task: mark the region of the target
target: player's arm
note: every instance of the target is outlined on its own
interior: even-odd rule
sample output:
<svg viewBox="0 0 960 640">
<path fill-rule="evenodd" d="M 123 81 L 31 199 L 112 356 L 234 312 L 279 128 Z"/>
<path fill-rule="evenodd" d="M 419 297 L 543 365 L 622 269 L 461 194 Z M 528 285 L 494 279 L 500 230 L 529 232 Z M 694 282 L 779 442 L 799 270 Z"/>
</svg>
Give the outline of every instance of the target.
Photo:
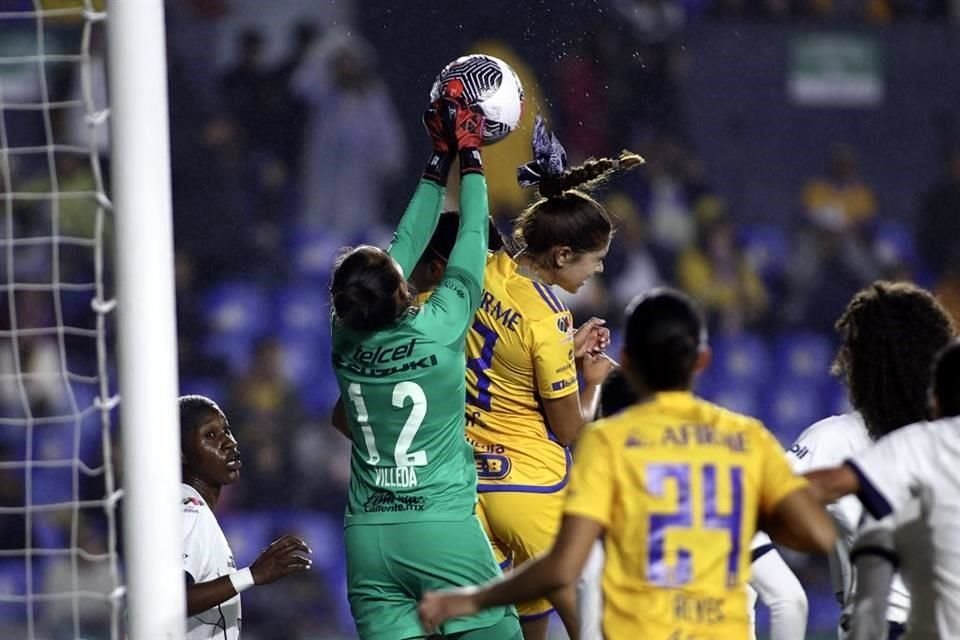
<svg viewBox="0 0 960 640">
<path fill-rule="evenodd" d="M 408 277 L 428 244 L 439 220 L 443 199 L 444 189 L 439 183 L 422 177 L 396 229 L 388 251 L 400 266 L 404 277 Z"/>
<path fill-rule="evenodd" d="M 859 479 L 852 467 L 845 464 L 836 467 L 814 470 L 803 475 L 808 481 L 817 499 L 824 504 L 829 504 L 846 495 L 857 493 L 860 488 Z"/>
<path fill-rule="evenodd" d="M 343 401 L 342 396 L 338 397 L 331 416 L 331 425 L 340 433 L 349 440 L 351 437 L 348 420 Z"/>
<path fill-rule="evenodd" d="M 482 114 L 458 102 L 454 102 L 446 126 L 453 127 L 459 151 L 461 177 L 460 188 L 460 221 L 456 239 L 442 279 L 425 306 L 421 329 L 442 344 L 450 344 L 463 338 L 479 305 L 487 257 L 489 233 L 489 211 L 486 182 L 483 172 L 480 148 L 483 125 Z"/>
<path fill-rule="evenodd" d="M 886 636 L 888 626 L 887 615 L 888 602 L 892 583 L 899 561 L 894 545 L 892 516 L 878 521 L 867 516 L 851 552 L 851 560 L 856 570 L 857 577 L 849 636 L 849 640 L 870 640 Z"/>
<path fill-rule="evenodd" d="M 564 328 L 572 325 L 572 317 L 569 311 L 563 311 L 533 323 L 530 327 L 529 339 L 532 343 L 533 361 L 537 387 L 549 429 L 559 442 L 565 446 L 570 446 L 575 442 L 586 424 L 594 419 L 599 398 L 600 385 L 615 365 L 606 355 L 589 353 L 585 350 L 581 358 L 582 390 L 577 379 L 577 350 L 579 346 Z"/>
<path fill-rule="evenodd" d="M 435 632 L 444 621 L 454 617 L 470 615 L 488 608 L 544 597 L 553 592 L 574 583 L 582 570 L 594 542 L 603 533 L 603 525 L 586 517 L 565 515 L 562 521 L 560 530 L 552 548 L 547 554 L 526 563 L 510 573 L 509 577 L 495 581 L 484 587 L 467 587 L 441 592 L 426 592 L 419 605 L 419 614 L 425 629 L 429 632 Z"/>
<path fill-rule="evenodd" d="M 904 427 L 883 437 L 872 446 L 848 460 L 841 467 L 807 473 L 808 480 L 817 487 L 818 496 L 825 502 L 850 493 L 855 493 L 869 513 L 876 519 L 882 519 L 909 501 L 931 470 L 930 461 L 934 459 L 936 452 L 934 433 L 927 424 L 920 423 Z"/>
<path fill-rule="evenodd" d="M 189 569 L 185 572 L 187 583 L 187 616 L 193 616 L 225 602 L 249 587 L 271 583 L 294 572 L 310 569 L 313 563 L 308 557 L 311 551 L 304 541 L 296 537 L 287 535 L 277 539 L 268 546 L 251 566 L 225 576 L 201 583 L 195 583 Z"/>
<path fill-rule="evenodd" d="M 441 101 L 436 101 L 430 105 L 423 117 L 425 127 L 431 139 L 431 153 L 421 179 L 396 229 L 388 252 L 400 265 L 404 277 L 409 277 L 413 269 L 429 243 L 439 221 L 448 175 L 455 155 L 455 151 L 447 134 L 444 130 L 440 116 Z"/>
<path fill-rule="evenodd" d="M 785 562 L 766 534 L 758 533 L 752 544 L 751 553 L 752 560 L 750 585 L 757 593 L 759 598 L 770 610 L 770 632 L 772 640 L 801 640 L 805 638 L 808 610 L 808 603 L 806 595 L 796 576 Z"/>
<path fill-rule="evenodd" d="M 574 583 L 582 571 L 595 540 L 600 537 L 610 522 L 614 491 L 614 452 L 598 428 L 594 427 L 585 434 L 578 448 L 578 462 L 573 469 L 560 530 L 552 548 L 546 555 L 525 564 L 505 577 L 482 587 L 467 587 L 451 591 L 427 593 L 421 601 L 419 609 L 421 620 L 428 631 L 436 629 L 444 620 L 470 614 L 485 608 L 538 598 Z"/>
<path fill-rule="evenodd" d="M 835 541 L 836 533 L 834 525 L 828 514 L 804 479 L 795 475 L 789 465 L 782 449 L 773 436 L 764 427 L 758 426 L 758 445 L 763 451 L 760 484 L 759 520 L 758 527 L 769 535 L 776 542 L 803 552 L 829 553 Z"/>
</svg>

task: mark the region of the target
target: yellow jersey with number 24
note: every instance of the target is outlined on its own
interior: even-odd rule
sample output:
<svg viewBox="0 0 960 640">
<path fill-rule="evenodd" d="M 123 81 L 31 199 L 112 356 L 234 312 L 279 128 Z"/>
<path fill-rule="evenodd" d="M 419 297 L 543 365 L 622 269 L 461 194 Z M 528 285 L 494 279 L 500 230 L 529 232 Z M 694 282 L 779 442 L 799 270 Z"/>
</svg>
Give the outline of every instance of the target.
<svg viewBox="0 0 960 640">
<path fill-rule="evenodd" d="M 564 509 L 565 514 L 590 518 L 604 525 L 606 558 L 603 579 L 603 627 L 606 640 L 737 640 L 749 637 L 745 587 L 750 573 L 750 543 L 757 526 L 758 514 L 770 514 L 789 493 L 806 486 L 805 480 L 794 475 L 777 440 L 757 420 L 722 409 L 687 392 L 664 392 L 615 416 L 592 424 L 581 437 Z"/>
</svg>

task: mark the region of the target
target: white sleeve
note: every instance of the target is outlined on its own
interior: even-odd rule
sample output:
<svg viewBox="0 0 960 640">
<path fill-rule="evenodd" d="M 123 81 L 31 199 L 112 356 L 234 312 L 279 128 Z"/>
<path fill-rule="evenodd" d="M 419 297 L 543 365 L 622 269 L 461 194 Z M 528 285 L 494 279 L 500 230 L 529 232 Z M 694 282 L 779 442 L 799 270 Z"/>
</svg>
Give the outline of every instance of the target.
<svg viewBox="0 0 960 640">
<path fill-rule="evenodd" d="M 603 544 L 598 540 L 594 544 L 580 577 L 576 584 L 577 600 L 577 605 L 580 627 L 580 639 L 585 640 L 603 640 L 602 629 L 602 611 L 603 607 L 602 588 L 602 578 L 605 559 Z"/>
<path fill-rule="evenodd" d="M 852 609 L 850 640 L 868 640 L 886 635 L 888 602 L 898 559 L 895 552 L 893 515 L 878 521 L 866 516 L 851 554 L 851 560 L 855 566 L 857 578 Z"/>
<path fill-rule="evenodd" d="M 873 446 L 849 459 L 846 463 L 857 475 L 860 488 L 857 495 L 867 511 L 876 519 L 882 519 L 904 506 L 913 496 L 935 457 L 936 445 L 933 433 L 927 424 L 920 423 L 904 427 L 883 437 Z"/>
<path fill-rule="evenodd" d="M 757 593 L 761 601 L 770 609 L 771 621 L 771 640 L 804 640 L 806 631 L 808 607 L 806 595 L 797 578 L 775 548 L 757 547 L 757 551 L 766 549 L 764 553 L 754 558 L 751 569 L 752 575 L 749 584 Z"/>
<path fill-rule="evenodd" d="M 206 568 L 207 562 L 206 553 L 208 549 L 205 540 L 204 529 L 201 516 L 197 507 L 190 505 L 185 505 L 183 512 L 183 538 L 184 542 L 183 559 L 183 569 L 190 577 L 193 583 L 203 582 L 207 576 Z"/>
</svg>

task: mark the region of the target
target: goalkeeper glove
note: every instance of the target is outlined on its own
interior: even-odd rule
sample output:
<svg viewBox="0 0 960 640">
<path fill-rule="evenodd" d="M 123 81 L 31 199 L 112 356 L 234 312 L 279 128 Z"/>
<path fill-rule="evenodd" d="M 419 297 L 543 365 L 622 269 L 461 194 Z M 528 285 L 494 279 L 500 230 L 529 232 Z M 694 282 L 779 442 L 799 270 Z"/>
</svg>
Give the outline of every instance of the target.
<svg viewBox="0 0 960 640">
<path fill-rule="evenodd" d="M 456 155 L 456 139 L 447 134 L 442 115 L 445 99 L 439 98 L 430 104 L 423 115 L 423 124 L 431 139 L 431 154 L 423 173 L 423 178 L 436 182 L 442 187 L 446 186 L 451 166 Z"/>
<path fill-rule="evenodd" d="M 445 97 L 441 106 L 441 114 L 444 128 L 447 134 L 447 138 L 454 140 L 459 154 L 461 175 L 472 173 L 483 173 L 480 151 L 483 142 L 484 116 L 482 110 L 476 106 L 469 106 L 462 99 Z"/>
</svg>

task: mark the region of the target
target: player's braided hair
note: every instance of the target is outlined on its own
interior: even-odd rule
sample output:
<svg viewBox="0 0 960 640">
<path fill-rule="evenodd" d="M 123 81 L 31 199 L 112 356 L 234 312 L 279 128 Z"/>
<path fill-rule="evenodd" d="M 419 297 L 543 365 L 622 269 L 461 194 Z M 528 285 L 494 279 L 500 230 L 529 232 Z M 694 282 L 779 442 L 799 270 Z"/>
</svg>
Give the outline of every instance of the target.
<svg viewBox="0 0 960 640">
<path fill-rule="evenodd" d="M 624 150 L 617 158 L 591 159 L 556 176 L 544 175 L 538 183 L 539 199 L 521 213 L 514 225 L 514 240 L 518 249 L 523 249 L 532 254 L 542 254 L 555 246 L 569 246 L 574 252 L 581 253 L 598 250 L 607 244 L 613 229 L 611 215 L 589 194 L 596 188 L 612 178 L 644 163 L 643 158 L 637 154 Z"/>
<path fill-rule="evenodd" d="M 831 371 L 844 381 L 849 390 L 852 405 L 862 414 L 871 437 L 878 438 L 902 426 L 928 418 L 927 392 L 930 382 L 931 366 L 936 355 L 954 336 L 955 330 L 951 318 L 938 301 L 927 291 L 910 283 L 877 281 L 854 296 L 835 325 L 841 337 L 841 344 Z"/>
<path fill-rule="evenodd" d="M 642 156 L 624 149 L 617 158 L 609 158 L 589 159 L 577 166 L 571 168 L 556 176 L 544 175 L 539 182 L 538 191 L 541 196 L 548 199 L 562 195 L 566 191 L 574 189 L 589 193 L 608 180 L 619 174 L 641 165 L 645 162 Z"/>
</svg>

